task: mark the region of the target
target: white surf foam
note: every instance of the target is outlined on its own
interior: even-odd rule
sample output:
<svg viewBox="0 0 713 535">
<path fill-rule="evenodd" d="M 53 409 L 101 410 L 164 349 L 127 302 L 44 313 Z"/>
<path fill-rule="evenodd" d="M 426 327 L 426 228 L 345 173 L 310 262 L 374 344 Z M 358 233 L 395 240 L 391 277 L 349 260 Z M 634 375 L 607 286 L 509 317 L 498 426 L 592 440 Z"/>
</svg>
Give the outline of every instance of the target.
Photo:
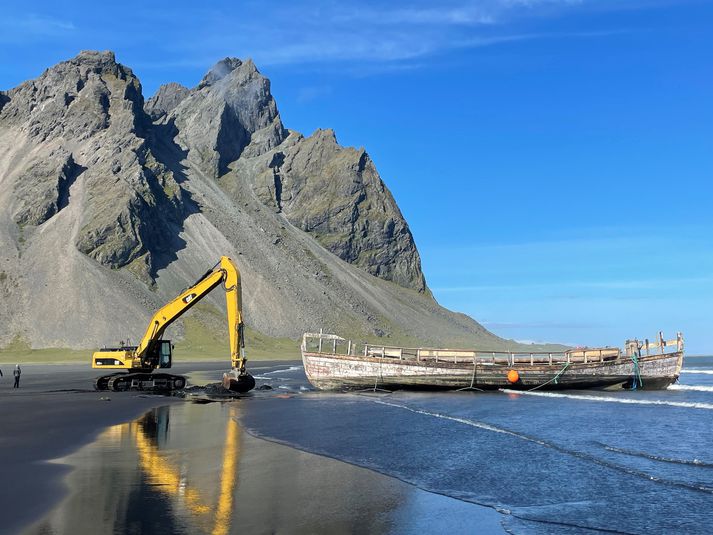
<svg viewBox="0 0 713 535">
<path fill-rule="evenodd" d="M 681 373 L 690 374 L 696 374 L 713 375 L 713 370 L 692 369 L 685 369 L 681 370 Z"/>
<path fill-rule="evenodd" d="M 668 387 L 668 390 L 691 391 L 702 392 L 713 392 L 713 386 L 707 385 L 689 385 L 673 384 Z"/>
<path fill-rule="evenodd" d="M 304 368 L 301 366 L 289 366 L 287 367 L 282 367 L 278 369 L 271 371 L 262 373 L 259 375 L 254 375 L 253 378 L 261 380 L 272 380 L 285 381 L 289 378 L 281 377 L 270 377 L 274 374 L 284 373 L 288 373 L 292 371 L 301 370 Z M 260 368 L 250 368 L 253 369 L 270 369 L 266 367 Z"/>
<path fill-rule="evenodd" d="M 269 372 L 265 372 L 260 375 L 266 376 L 278 373 L 285 373 L 298 370 L 302 370 L 304 368 L 301 366 L 290 366 L 286 368 L 280 368 L 280 369 Z"/>
<path fill-rule="evenodd" d="M 645 400 L 619 397 L 572 394 L 565 394 L 549 392 L 544 392 L 522 391 L 507 389 L 500 389 L 501 392 L 512 394 L 546 397 L 559 398 L 564 398 L 588 401 L 629 404 L 644 405 L 654 405 L 711 410 L 713 410 L 713 404 L 707 403 L 681 402 L 661 400 Z"/>
</svg>

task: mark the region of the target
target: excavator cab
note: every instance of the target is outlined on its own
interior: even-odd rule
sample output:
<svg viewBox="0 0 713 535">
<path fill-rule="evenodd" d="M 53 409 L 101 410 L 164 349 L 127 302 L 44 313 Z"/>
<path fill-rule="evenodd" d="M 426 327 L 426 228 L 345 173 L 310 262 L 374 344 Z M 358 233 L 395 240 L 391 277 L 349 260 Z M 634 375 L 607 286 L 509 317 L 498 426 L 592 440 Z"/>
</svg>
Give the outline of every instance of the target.
<svg viewBox="0 0 713 535">
<path fill-rule="evenodd" d="M 164 368 L 171 368 L 172 362 L 172 345 L 170 340 L 159 340 L 149 349 L 148 359 L 151 369 Z"/>
<path fill-rule="evenodd" d="M 170 340 L 162 340 L 159 349 L 159 368 L 171 368 L 172 349 L 172 345 Z"/>
</svg>

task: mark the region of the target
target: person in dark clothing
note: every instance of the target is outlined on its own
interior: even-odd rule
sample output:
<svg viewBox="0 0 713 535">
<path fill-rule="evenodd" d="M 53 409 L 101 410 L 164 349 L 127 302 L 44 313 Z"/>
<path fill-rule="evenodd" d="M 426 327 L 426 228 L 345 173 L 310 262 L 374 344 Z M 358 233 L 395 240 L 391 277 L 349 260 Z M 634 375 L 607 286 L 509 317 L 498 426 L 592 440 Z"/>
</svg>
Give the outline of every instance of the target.
<svg viewBox="0 0 713 535">
<path fill-rule="evenodd" d="M 18 364 L 17 364 L 13 372 L 14 378 L 14 384 L 13 388 L 19 388 L 19 385 L 21 373 L 20 365 Z"/>
</svg>

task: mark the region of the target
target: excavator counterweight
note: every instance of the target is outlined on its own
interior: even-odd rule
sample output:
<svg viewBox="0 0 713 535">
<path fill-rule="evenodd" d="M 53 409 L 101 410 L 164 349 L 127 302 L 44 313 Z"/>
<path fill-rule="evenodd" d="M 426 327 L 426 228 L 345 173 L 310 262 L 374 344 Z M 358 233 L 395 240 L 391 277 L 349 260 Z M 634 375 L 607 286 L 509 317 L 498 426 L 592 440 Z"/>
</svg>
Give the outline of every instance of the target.
<svg viewBox="0 0 713 535">
<path fill-rule="evenodd" d="M 128 390 L 132 389 L 170 391 L 184 388 L 186 382 L 184 377 L 165 373 L 154 373 L 154 370 L 170 368 L 172 363 L 172 343 L 162 339 L 165 331 L 169 326 L 215 288 L 222 283 L 226 296 L 230 348 L 231 370 L 223 376 L 223 386 L 232 391 L 244 393 L 255 387 L 255 380 L 245 369 L 246 358 L 244 351 L 240 273 L 230 258 L 223 256 L 215 266 L 173 300 L 155 312 L 138 346 L 120 345 L 114 348 L 104 348 L 94 353 L 92 359 L 92 368 L 99 369 L 124 370 L 96 378 L 95 385 L 96 390 Z"/>
</svg>

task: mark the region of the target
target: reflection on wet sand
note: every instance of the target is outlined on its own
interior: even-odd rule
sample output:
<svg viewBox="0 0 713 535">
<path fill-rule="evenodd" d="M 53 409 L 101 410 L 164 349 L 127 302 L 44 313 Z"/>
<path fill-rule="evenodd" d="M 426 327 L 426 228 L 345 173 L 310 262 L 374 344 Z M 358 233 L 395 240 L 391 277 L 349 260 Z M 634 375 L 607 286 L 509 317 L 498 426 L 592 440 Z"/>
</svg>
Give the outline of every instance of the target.
<svg viewBox="0 0 713 535">
<path fill-rule="evenodd" d="M 231 417 L 227 420 L 220 478 L 220 492 L 215 509 L 207 503 L 199 488 L 189 485 L 184 478 L 185 466 L 175 466 L 167 456 L 162 455 L 157 445 L 159 433 L 166 438 L 168 434 L 168 407 L 162 407 L 151 412 L 136 422 L 117 427 L 129 426 L 129 434 L 134 437 L 141 467 L 149 484 L 157 486 L 163 492 L 178 499 L 180 506 L 187 508 L 195 519 L 200 519 L 205 516 L 206 520 L 214 518 L 213 535 L 223 535 L 229 532 L 234 489 L 237 475 L 236 462 L 239 456 L 239 436 L 240 430 L 236 422 Z"/>
<path fill-rule="evenodd" d="M 203 408 L 188 405 L 174 412 L 169 406 L 155 409 L 133 422 L 109 427 L 94 443 L 65 460 L 77 468 L 67 480 L 73 494 L 39 526 L 38 531 L 44 533 L 99 533 L 128 530 L 158 529 L 162 532 L 191 530 L 218 535 L 230 533 L 231 512 L 238 472 L 236 468 L 240 453 L 240 427 L 230 415 L 235 411 L 212 410 L 220 416 L 206 422 L 199 417 Z"/>
<path fill-rule="evenodd" d="M 255 438 L 242 431 L 237 421 L 241 407 L 238 403 L 200 405 L 186 403 L 155 409 L 134 422 L 108 428 L 95 442 L 63 460 L 75 468 L 66 480 L 71 493 L 57 508 L 27 531 L 32 534 L 119 533 L 208 533 L 219 535 L 241 532 L 258 533 L 315 533 L 386 532 L 415 523 L 420 525 L 428 516 L 456 513 L 467 519 L 469 505 L 421 491 L 398 481 L 367 470 Z"/>
</svg>

